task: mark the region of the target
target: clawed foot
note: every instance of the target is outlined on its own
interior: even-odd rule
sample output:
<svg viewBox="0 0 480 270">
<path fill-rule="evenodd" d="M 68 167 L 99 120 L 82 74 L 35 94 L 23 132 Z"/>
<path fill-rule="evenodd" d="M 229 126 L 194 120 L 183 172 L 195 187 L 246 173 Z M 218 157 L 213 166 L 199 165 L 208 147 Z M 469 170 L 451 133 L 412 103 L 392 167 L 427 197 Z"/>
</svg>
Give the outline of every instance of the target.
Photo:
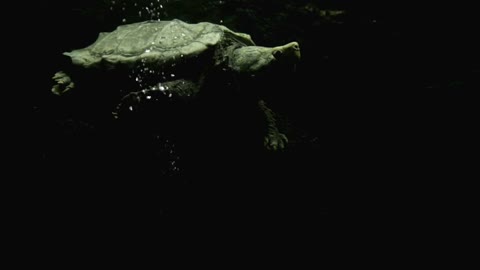
<svg viewBox="0 0 480 270">
<path fill-rule="evenodd" d="M 170 99 L 178 101 L 179 100 L 187 100 L 193 98 L 199 91 L 197 84 L 191 81 L 187 80 L 176 80 L 163 83 L 160 83 L 149 88 L 136 92 L 132 92 L 123 97 L 113 113 L 114 117 L 118 118 L 119 113 L 123 111 L 134 111 L 136 107 L 141 105 L 144 102 L 153 101 L 157 101 L 161 99 L 166 100 Z"/>
<path fill-rule="evenodd" d="M 117 106 L 114 112 L 112 113 L 115 119 L 117 119 L 122 111 L 133 111 L 136 106 L 139 106 L 144 98 L 144 94 L 141 92 L 131 92 L 122 98 L 120 103 Z"/>
<path fill-rule="evenodd" d="M 52 78 L 54 80 L 56 84 L 52 87 L 52 92 L 57 95 L 61 95 L 70 90 L 74 88 L 75 86 L 71 79 L 65 72 L 61 71 L 55 74 Z"/>
<path fill-rule="evenodd" d="M 179 93 L 169 90 L 171 89 L 167 86 L 158 85 L 160 86 L 154 86 L 149 89 L 145 89 L 141 91 L 136 92 L 132 92 L 128 94 L 123 97 L 113 113 L 114 118 L 119 118 L 119 114 L 126 111 L 133 111 L 144 103 L 150 101 L 158 101 L 161 97 L 172 98 L 177 98 Z"/>
<path fill-rule="evenodd" d="M 264 139 L 264 146 L 269 150 L 274 150 L 272 151 L 280 150 L 284 149 L 287 145 L 288 141 L 287 137 L 283 134 L 278 132 L 270 132 Z"/>
</svg>

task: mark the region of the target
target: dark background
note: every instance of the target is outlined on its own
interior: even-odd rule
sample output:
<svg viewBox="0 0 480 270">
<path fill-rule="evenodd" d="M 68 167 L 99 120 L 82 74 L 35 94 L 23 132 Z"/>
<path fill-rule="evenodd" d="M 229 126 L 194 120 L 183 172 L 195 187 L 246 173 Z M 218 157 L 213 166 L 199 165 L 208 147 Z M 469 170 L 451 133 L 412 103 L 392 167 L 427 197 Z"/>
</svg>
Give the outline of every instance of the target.
<svg viewBox="0 0 480 270">
<path fill-rule="evenodd" d="M 434 193 L 435 187 L 446 185 L 440 179 L 460 179 L 467 170 L 473 135 L 473 91 L 478 89 L 480 72 L 472 9 L 461 5 L 378 4 L 372 1 L 354 4 L 344 1 L 220 1 L 169 1 L 162 19 L 179 18 L 190 22 L 201 21 L 222 22 L 233 30 L 249 33 L 259 45 L 272 46 L 296 40 L 300 43 L 303 57 L 291 84 L 271 84 L 281 90 L 271 97 L 273 108 L 288 120 L 293 146 L 281 153 L 237 156 L 235 168 L 240 174 L 213 166 L 198 177 L 161 179 L 152 167 L 142 171 L 140 162 L 127 156 L 121 167 L 101 162 L 110 154 L 99 151 L 99 146 L 108 141 L 108 127 L 72 121 L 58 98 L 50 94 L 50 78 L 64 62 L 61 52 L 89 45 L 100 31 L 110 31 L 125 18 L 130 22 L 140 20 L 136 12 L 109 12 L 110 4 L 99 1 L 70 1 L 60 4 L 33 3 L 22 10 L 27 27 L 14 28 L 10 36 L 16 50 L 22 51 L 14 69 L 29 70 L 27 77 L 23 71 L 17 80 L 24 82 L 22 104 L 28 106 L 22 150 L 23 165 L 35 175 L 25 184 L 26 196 L 31 198 L 25 208 L 29 221 L 42 223 L 47 228 L 60 219 L 66 224 L 58 230 L 74 227 L 107 234 L 127 228 L 158 228 L 159 224 L 168 224 L 194 234 L 204 225 L 216 220 L 219 230 L 240 226 L 242 231 L 262 232 L 273 238 L 276 231 L 288 231 L 287 235 L 320 239 L 335 227 L 349 228 L 337 221 L 340 216 L 354 223 L 390 208 L 396 217 L 410 213 L 412 201 L 402 195 L 406 189 L 411 196 Z M 323 9 L 346 10 L 345 15 L 329 19 L 320 16 L 317 11 Z M 450 204 L 437 200 L 436 211 L 447 211 Z M 423 206 L 419 205 L 413 213 L 417 216 Z M 263 164 L 242 163 L 251 159 Z M 187 224 L 200 224 L 192 228 Z"/>
</svg>

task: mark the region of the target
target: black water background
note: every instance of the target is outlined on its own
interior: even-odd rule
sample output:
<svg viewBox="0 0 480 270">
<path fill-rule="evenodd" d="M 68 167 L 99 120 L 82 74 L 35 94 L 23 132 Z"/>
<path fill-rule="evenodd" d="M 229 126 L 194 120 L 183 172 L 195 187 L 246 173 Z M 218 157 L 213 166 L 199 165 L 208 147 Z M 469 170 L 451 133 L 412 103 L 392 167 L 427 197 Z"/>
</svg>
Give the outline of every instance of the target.
<svg viewBox="0 0 480 270">
<path fill-rule="evenodd" d="M 219 218 L 222 213 L 233 211 L 234 220 L 240 216 L 245 221 L 257 216 L 274 223 L 284 217 L 299 223 L 315 224 L 312 220 L 327 209 L 342 205 L 337 196 L 336 187 L 347 189 L 359 187 L 377 189 L 383 186 L 407 187 L 409 191 L 442 184 L 436 181 L 439 175 L 453 180 L 460 178 L 470 162 L 468 157 L 471 150 L 473 104 L 472 93 L 478 86 L 478 58 L 473 30 L 474 21 L 467 7 L 433 6 L 365 5 L 342 3 L 340 7 L 352 11 L 343 24 L 315 24 L 316 18 L 289 14 L 281 27 L 272 27 L 276 32 L 264 36 L 261 27 L 248 21 L 233 28 L 250 33 L 259 44 L 274 45 L 277 41 L 300 40 L 305 60 L 300 67 L 294 95 L 286 94 L 276 98 L 277 106 L 312 138 L 318 137 L 319 143 L 307 145 L 288 156 L 270 159 L 270 167 L 283 168 L 273 174 L 284 178 L 271 177 L 267 184 L 261 184 L 257 196 L 270 199 L 270 204 L 258 198 L 251 203 L 236 205 L 229 209 L 214 207 L 222 204 L 221 198 L 228 199 L 228 193 L 218 197 L 217 203 L 204 203 L 210 210 L 203 211 L 192 207 L 205 189 L 190 183 L 165 185 L 175 191 L 164 204 L 173 217 L 189 220 L 204 216 Z M 51 119 L 50 104 L 57 106 L 55 98 L 47 94 L 51 75 L 62 61 L 59 52 L 90 43 L 99 30 L 108 30 L 118 22 L 108 22 L 109 17 L 93 18 L 77 10 L 96 6 L 87 2 L 72 1 L 52 7 L 34 3 L 26 12 L 25 19 L 40 33 L 36 37 L 19 32 L 15 33 L 21 41 L 14 45 L 19 49 L 30 52 L 34 43 L 35 52 L 26 58 L 30 69 L 36 71 L 27 78 L 36 85 L 27 87 L 25 100 L 33 117 L 27 122 L 25 162 L 46 180 L 27 185 L 27 189 L 38 187 L 69 197 L 71 193 L 80 190 L 96 191 L 90 180 L 80 184 L 82 179 L 110 179 L 109 169 L 97 174 L 82 170 L 64 172 L 51 164 L 49 158 L 50 147 L 59 147 L 53 140 L 60 128 Z M 66 213 L 87 223 L 93 216 L 110 224 L 125 217 L 131 224 L 132 216 L 141 223 L 159 219 L 148 214 L 156 209 L 156 199 L 151 197 L 140 203 L 135 199 L 142 196 L 141 189 L 134 188 L 139 194 L 112 196 L 123 200 L 100 203 L 102 210 L 80 203 L 70 207 L 60 207 L 62 199 L 56 198 L 49 202 L 39 194 L 34 200 L 44 208 L 51 209 L 45 214 L 39 214 L 38 207 L 29 205 L 32 219 L 48 222 Z M 273 19 L 279 10 L 262 8 L 263 20 Z M 384 196 L 397 195 L 396 189 L 383 189 Z M 276 186 L 280 192 L 268 195 L 271 186 Z M 99 194 L 104 194 L 105 184 L 99 184 Z M 77 176 L 81 176 L 76 185 L 69 181 Z M 122 181 L 124 191 L 129 185 Z M 65 182 L 57 182 L 58 178 L 65 178 Z M 49 182 L 49 175 L 56 181 Z M 82 157 L 72 163 L 78 164 Z"/>
</svg>

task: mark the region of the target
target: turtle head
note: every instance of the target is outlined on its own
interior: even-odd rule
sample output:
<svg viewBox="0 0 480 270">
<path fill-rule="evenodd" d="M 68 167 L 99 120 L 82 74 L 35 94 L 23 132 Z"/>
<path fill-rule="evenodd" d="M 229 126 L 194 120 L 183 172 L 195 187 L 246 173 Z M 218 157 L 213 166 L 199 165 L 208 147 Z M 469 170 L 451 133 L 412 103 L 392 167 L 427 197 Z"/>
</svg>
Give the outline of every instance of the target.
<svg viewBox="0 0 480 270">
<path fill-rule="evenodd" d="M 295 64 L 299 61 L 301 56 L 299 44 L 296 42 L 292 42 L 282 46 L 274 47 L 272 50 L 272 54 L 278 62 L 283 62 L 287 64 Z"/>
<path fill-rule="evenodd" d="M 272 47 L 250 46 L 242 47 L 235 50 L 234 51 L 229 63 L 231 68 L 236 71 L 242 73 L 256 73 L 274 66 L 288 66 L 296 64 L 300 59 L 300 48 L 298 42 L 292 42 L 282 46 Z"/>
</svg>

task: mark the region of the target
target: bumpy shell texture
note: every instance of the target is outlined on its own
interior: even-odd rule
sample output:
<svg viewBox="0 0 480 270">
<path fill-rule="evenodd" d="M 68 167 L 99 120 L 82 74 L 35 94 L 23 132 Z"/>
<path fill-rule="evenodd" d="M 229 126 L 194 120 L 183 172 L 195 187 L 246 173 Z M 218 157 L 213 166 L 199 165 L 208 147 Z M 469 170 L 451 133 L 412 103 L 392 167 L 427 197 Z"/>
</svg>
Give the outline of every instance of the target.
<svg viewBox="0 0 480 270">
<path fill-rule="evenodd" d="M 71 57 L 73 64 L 85 67 L 104 66 L 110 67 L 135 65 L 140 62 L 147 64 L 159 66 L 171 64 L 180 58 L 187 59 L 200 55 L 211 47 L 217 47 L 233 41 L 246 46 L 250 46 L 255 45 L 248 34 L 234 32 L 226 27 L 220 25 L 204 22 L 193 24 L 189 24 L 179 20 L 173 20 L 171 21 L 149 21 L 124 25 L 120 26 L 112 32 L 106 33 L 101 33 L 96 41 L 91 45 L 85 48 L 65 53 L 64 54 Z"/>
</svg>

